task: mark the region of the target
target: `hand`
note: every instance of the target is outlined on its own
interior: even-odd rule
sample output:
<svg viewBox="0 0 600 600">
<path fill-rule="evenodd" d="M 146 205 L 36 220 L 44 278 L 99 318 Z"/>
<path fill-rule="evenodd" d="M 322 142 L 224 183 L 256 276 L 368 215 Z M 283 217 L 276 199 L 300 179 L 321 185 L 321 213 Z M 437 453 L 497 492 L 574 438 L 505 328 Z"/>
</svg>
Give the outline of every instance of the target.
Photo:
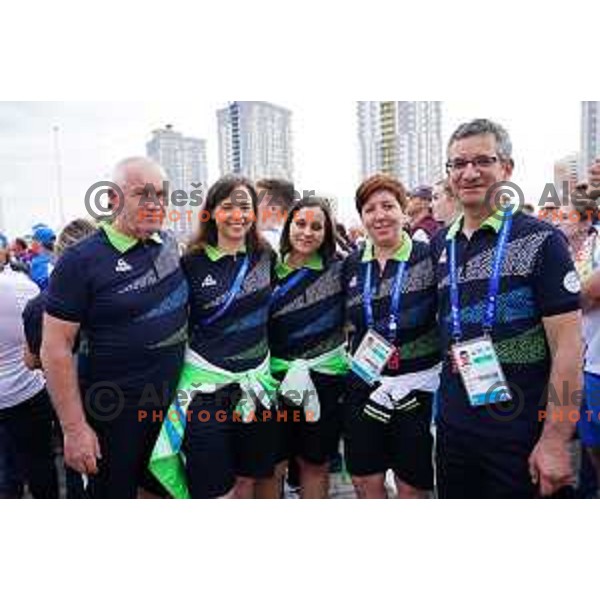
<svg viewBox="0 0 600 600">
<path fill-rule="evenodd" d="M 529 468 L 533 483 L 539 486 L 542 497 L 550 497 L 563 488 L 574 484 L 575 476 L 568 442 L 559 438 L 546 437 L 542 436 L 529 459 Z"/>
<path fill-rule="evenodd" d="M 64 436 L 64 459 L 66 464 L 73 469 L 83 475 L 95 475 L 98 473 L 97 460 L 102 458 L 98 439 L 95 432 L 87 423 L 83 424 L 73 428 L 65 429 Z"/>
</svg>

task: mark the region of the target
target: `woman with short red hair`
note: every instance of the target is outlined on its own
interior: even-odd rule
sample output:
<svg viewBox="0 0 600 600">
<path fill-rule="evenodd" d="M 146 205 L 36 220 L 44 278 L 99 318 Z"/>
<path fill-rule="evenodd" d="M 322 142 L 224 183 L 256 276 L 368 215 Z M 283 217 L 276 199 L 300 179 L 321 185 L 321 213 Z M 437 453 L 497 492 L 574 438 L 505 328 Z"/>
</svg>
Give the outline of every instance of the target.
<svg viewBox="0 0 600 600">
<path fill-rule="evenodd" d="M 412 240 L 405 230 L 407 194 L 401 183 L 385 175 L 376 175 L 363 183 L 356 193 L 356 205 L 369 239 L 364 247 L 346 259 L 343 283 L 346 296 L 346 307 L 351 333 L 352 372 L 349 376 L 345 401 L 345 444 L 346 460 L 359 498 L 386 498 L 385 478 L 389 469 L 393 471 L 399 498 L 426 498 L 433 488 L 432 436 L 430 430 L 433 395 L 439 386 L 439 348 L 436 319 L 436 288 L 433 265 L 428 245 Z"/>
</svg>

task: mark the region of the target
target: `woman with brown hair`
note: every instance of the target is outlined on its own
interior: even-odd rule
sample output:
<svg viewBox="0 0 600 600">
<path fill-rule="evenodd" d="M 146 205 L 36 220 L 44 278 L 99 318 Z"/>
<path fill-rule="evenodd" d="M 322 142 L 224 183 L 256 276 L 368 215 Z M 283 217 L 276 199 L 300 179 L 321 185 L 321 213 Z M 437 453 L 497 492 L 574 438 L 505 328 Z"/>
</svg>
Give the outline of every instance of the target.
<svg viewBox="0 0 600 600">
<path fill-rule="evenodd" d="M 342 417 L 340 401 L 348 368 L 345 346 L 344 315 L 344 300 L 341 283 L 342 263 L 336 256 L 336 233 L 334 221 L 326 200 L 314 197 L 298 201 L 289 213 L 283 229 L 281 241 L 281 261 L 276 267 L 277 282 L 272 299 L 269 332 L 270 347 L 273 355 L 271 364 L 274 375 L 282 382 L 280 390 L 280 411 L 286 411 L 287 419 L 279 424 L 281 442 L 280 461 L 299 461 L 301 497 L 305 499 L 323 499 L 329 495 L 329 461 L 337 454 L 341 432 Z"/>
<path fill-rule="evenodd" d="M 433 394 L 439 386 L 439 348 L 436 317 L 436 288 L 433 265 L 428 245 L 411 239 L 403 227 L 405 222 L 406 194 L 401 183 L 385 175 L 377 175 L 364 182 L 356 193 L 356 205 L 369 239 L 365 247 L 346 259 L 343 279 L 346 298 L 346 312 L 351 331 L 352 371 L 349 376 L 345 399 L 345 442 L 346 460 L 359 498 L 386 498 L 385 477 L 388 470 L 394 472 L 399 498 L 423 498 L 433 489 L 432 437 L 430 431 Z"/>
<path fill-rule="evenodd" d="M 199 231 L 181 262 L 190 288 L 189 343 L 176 399 L 165 422 L 149 467 L 174 497 L 211 498 L 254 498 L 256 482 L 273 476 L 276 445 L 276 413 L 272 410 L 276 384 L 270 373 L 267 323 L 275 259 L 274 253 L 259 235 L 256 220 L 258 199 L 254 188 L 248 180 L 236 176 L 220 179 L 209 191 L 204 208 L 204 218 Z"/>
</svg>

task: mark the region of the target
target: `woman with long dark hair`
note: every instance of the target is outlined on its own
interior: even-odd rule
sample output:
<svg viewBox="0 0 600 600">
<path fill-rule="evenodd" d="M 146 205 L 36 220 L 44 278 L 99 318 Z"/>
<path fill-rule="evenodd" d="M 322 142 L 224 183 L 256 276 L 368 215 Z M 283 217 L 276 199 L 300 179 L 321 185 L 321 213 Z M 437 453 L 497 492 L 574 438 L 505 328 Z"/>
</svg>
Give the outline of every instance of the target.
<svg viewBox="0 0 600 600">
<path fill-rule="evenodd" d="M 189 346 L 176 400 L 169 411 L 151 461 L 151 469 L 173 496 L 200 498 L 254 498 L 256 481 L 271 477 L 274 471 L 276 442 L 275 415 L 273 403 L 277 383 L 270 375 L 267 329 L 275 255 L 259 235 L 256 220 L 258 200 L 254 187 L 245 178 L 227 177 L 217 182 L 208 192 L 199 232 L 181 261 L 190 289 Z"/>
<path fill-rule="evenodd" d="M 279 458 L 283 460 L 297 460 L 300 468 L 301 497 L 309 499 L 327 498 L 329 461 L 337 452 L 340 439 L 342 418 L 340 400 L 348 367 L 345 348 L 344 317 L 344 301 L 341 284 L 342 262 L 336 259 L 336 236 L 335 225 L 326 200 L 312 197 L 297 202 L 290 212 L 283 229 L 280 250 L 281 260 L 276 269 L 277 280 L 272 299 L 269 338 L 272 355 L 272 372 L 281 381 L 280 394 L 280 411 L 285 411 L 287 418 L 279 423 L 281 442 Z"/>
</svg>

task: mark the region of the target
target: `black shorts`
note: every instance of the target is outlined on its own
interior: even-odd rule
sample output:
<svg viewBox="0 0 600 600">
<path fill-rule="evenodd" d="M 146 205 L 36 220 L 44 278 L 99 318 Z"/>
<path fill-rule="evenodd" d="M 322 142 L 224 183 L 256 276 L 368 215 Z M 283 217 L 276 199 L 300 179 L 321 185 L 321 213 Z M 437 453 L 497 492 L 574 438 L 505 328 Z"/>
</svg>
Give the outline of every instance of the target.
<svg viewBox="0 0 600 600">
<path fill-rule="evenodd" d="M 186 471 L 191 498 L 206 499 L 223 497 L 233 489 L 237 477 L 256 479 L 264 479 L 273 476 L 276 462 L 277 439 L 276 410 L 268 411 L 259 403 L 256 413 L 256 420 L 250 423 L 243 423 L 238 414 L 234 412 L 241 396 L 240 386 L 231 385 L 213 394 L 196 394 L 188 410 L 188 421 L 182 449 L 186 458 Z"/>
<path fill-rule="evenodd" d="M 139 487 L 159 497 L 167 497 L 165 491 L 148 469 L 148 464 L 162 425 L 160 410 L 153 414 L 149 411 L 144 419 L 135 403 L 127 403 L 115 418 L 103 420 L 88 414 L 88 420 L 98 436 L 102 457 L 98 462 L 99 475 L 89 478 L 88 497 L 96 499 L 136 499 Z"/>
<path fill-rule="evenodd" d="M 529 470 L 529 459 L 536 443 L 536 439 L 529 439 L 509 441 L 496 439 L 489 439 L 460 431 L 453 430 L 442 424 L 437 428 L 436 451 L 436 465 L 438 496 L 442 499 L 534 499 L 540 497 L 539 489 L 532 482 Z M 565 488 L 556 494 L 555 498 L 573 498 L 573 489 Z"/>
<path fill-rule="evenodd" d="M 431 432 L 431 423 L 433 394 L 423 392 L 417 393 L 418 407 L 408 413 L 396 412 L 389 423 L 385 424 L 364 415 L 363 410 L 373 390 L 351 373 L 347 379 L 347 384 L 344 402 L 344 430 L 345 456 L 348 469 L 353 476 L 367 476 L 386 473 L 390 468 L 400 480 L 420 490 L 432 490 L 434 482 L 433 463 L 433 438 Z"/>
<path fill-rule="evenodd" d="M 98 462 L 99 474 L 89 478 L 89 487 L 85 495 L 92 498 L 105 499 L 132 499 L 137 497 L 139 487 L 158 497 L 168 497 L 168 494 L 148 469 L 149 461 L 173 396 L 176 380 L 171 380 L 160 386 L 147 386 L 153 393 L 147 393 L 146 387 L 142 390 L 124 390 L 109 382 L 100 382 L 94 385 L 87 385 L 82 382 L 82 395 L 87 419 L 99 438 L 102 457 Z"/>
<path fill-rule="evenodd" d="M 316 373 L 310 373 L 317 391 L 321 408 L 321 416 L 319 422 L 307 421 L 303 407 L 293 406 L 280 396 L 278 413 L 285 413 L 285 420 L 278 414 L 277 422 L 279 439 L 278 463 L 298 457 L 313 465 L 321 466 L 326 464 L 337 454 L 340 442 L 343 416 L 341 400 L 345 387 L 345 377 L 327 375 Z"/>
</svg>

